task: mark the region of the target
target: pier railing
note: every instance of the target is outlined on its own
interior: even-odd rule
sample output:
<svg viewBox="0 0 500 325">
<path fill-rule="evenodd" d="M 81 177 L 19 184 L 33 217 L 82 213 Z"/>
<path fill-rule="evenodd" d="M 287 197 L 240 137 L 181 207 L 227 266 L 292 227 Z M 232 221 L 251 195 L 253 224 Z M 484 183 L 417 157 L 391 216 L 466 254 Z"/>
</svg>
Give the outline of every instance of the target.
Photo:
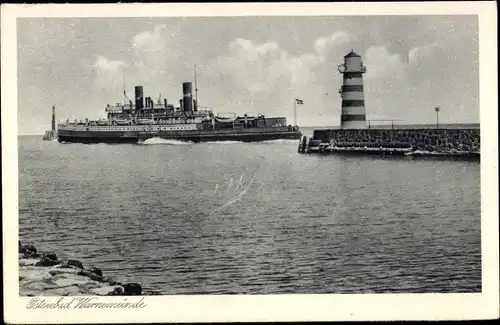
<svg viewBox="0 0 500 325">
<path fill-rule="evenodd" d="M 402 119 L 392 119 L 388 120 L 380 119 L 371 119 L 373 120 L 368 120 L 366 121 L 369 129 L 374 128 L 379 128 L 381 127 L 394 129 L 396 123 L 400 121 L 402 121 Z M 375 124 L 377 123 L 390 123 L 388 124 Z"/>
<path fill-rule="evenodd" d="M 427 124 L 413 124 L 401 123 L 405 120 L 399 119 L 390 119 L 384 120 L 376 119 L 366 120 L 368 129 L 431 129 L 471 129 L 480 128 L 480 123 L 459 123 Z"/>
<path fill-rule="evenodd" d="M 428 123 L 426 124 L 403 124 L 395 123 L 399 120 L 386 120 L 390 123 L 382 124 L 378 124 L 373 122 L 380 122 L 380 120 L 366 120 L 366 128 L 375 130 L 380 129 L 380 130 L 395 129 L 480 129 L 480 123 L 457 123 L 435 124 Z M 332 126 L 327 126 L 311 127 L 317 129 L 328 129 L 337 130 L 344 129 L 339 125 Z"/>
</svg>

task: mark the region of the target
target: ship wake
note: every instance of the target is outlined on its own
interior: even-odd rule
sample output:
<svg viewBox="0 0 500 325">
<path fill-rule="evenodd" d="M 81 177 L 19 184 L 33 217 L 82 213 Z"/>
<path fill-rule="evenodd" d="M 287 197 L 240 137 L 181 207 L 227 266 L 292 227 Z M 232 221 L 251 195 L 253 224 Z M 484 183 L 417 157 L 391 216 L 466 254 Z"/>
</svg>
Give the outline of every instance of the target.
<svg viewBox="0 0 500 325">
<path fill-rule="evenodd" d="M 203 143 L 208 144 L 241 144 L 245 142 L 240 141 L 233 141 L 229 140 L 227 141 L 208 141 Z"/>
<path fill-rule="evenodd" d="M 176 140 L 169 139 L 165 139 L 156 137 L 155 138 L 151 138 L 137 144 L 144 145 L 190 145 L 192 142 Z"/>
<path fill-rule="evenodd" d="M 275 140 L 270 140 L 262 141 L 263 144 L 291 144 L 296 145 L 298 142 L 298 140 L 288 139 L 277 139 Z"/>
</svg>

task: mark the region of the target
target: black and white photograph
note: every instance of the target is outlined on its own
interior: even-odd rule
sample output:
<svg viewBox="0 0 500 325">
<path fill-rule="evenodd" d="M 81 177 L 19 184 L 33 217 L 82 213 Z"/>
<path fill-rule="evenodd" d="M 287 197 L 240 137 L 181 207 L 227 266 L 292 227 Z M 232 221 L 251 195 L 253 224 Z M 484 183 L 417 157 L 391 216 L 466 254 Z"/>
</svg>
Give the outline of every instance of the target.
<svg viewBox="0 0 500 325">
<path fill-rule="evenodd" d="M 343 320 L 469 319 L 498 318 L 498 244 L 498 174 L 496 14 L 494 2 L 435 3 L 393 4 L 332 4 L 221 4 L 155 4 L 76 5 L 28 6 L 2 5 L 2 136 L 3 212 L 5 281 L 9 286 L 10 320 L 28 323 L 56 321 L 83 322 L 90 313 L 102 321 L 136 321 Z M 308 310 L 317 316 L 298 316 L 300 309 Z M 398 304 L 412 311 L 394 310 Z"/>
</svg>

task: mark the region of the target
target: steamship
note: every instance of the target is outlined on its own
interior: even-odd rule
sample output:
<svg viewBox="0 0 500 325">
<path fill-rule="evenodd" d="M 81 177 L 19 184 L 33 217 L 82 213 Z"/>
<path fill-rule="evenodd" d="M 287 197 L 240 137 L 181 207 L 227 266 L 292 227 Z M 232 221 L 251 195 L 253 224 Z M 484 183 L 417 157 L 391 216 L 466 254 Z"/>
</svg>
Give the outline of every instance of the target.
<svg viewBox="0 0 500 325">
<path fill-rule="evenodd" d="M 129 104 L 106 105 L 107 119 L 76 121 L 72 122 L 68 120 L 64 123 L 58 125 L 57 137 L 59 142 L 98 143 L 139 143 L 151 138 L 159 138 L 193 142 L 222 141 L 233 141 L 250 142 L 283 139 L 299 140 L 302 135 L 297 126 L 287 125 L 286 117 L 266 117 L 261 114 L 254 116 L 238 116 L 234 113 L 226 114 L 217 114 L 208 108 L 198 107 L 197 99 L 192 97 L 192 82 L 184 82 L 182 86 L 183 96 L 179 101 L 179 106 L 176 107 L 160 96 L 155 103 L 151 97 L 145 97 L 143 86 L 135 86 L 135 103 L 128 99 L 124 90 L 124 96 Z"/>
</svg>

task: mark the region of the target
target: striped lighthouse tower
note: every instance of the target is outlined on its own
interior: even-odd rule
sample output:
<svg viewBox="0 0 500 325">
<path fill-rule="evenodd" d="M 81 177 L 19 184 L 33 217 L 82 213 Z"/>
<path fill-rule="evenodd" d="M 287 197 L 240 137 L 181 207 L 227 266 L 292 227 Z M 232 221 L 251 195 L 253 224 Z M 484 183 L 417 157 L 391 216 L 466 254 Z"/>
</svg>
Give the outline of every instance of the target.
<svg viewBox="0 0 500 325">
<path fill-rule="evenodd" d="M 341 129 L 359 129 L 366 128 L 366 113 L 364 99 L 364 95 L 362 74 L 366 72 L 366 67 L 363 66 L 360 55 L 359 55 L 352 50 L 348 54 L 344 56 L 344 64 L 339 65 L 338 68 L 339 72 L 343 75 L 343 84 L 339 92 L 342 98 L 341 119 Z"/>
</svg>

